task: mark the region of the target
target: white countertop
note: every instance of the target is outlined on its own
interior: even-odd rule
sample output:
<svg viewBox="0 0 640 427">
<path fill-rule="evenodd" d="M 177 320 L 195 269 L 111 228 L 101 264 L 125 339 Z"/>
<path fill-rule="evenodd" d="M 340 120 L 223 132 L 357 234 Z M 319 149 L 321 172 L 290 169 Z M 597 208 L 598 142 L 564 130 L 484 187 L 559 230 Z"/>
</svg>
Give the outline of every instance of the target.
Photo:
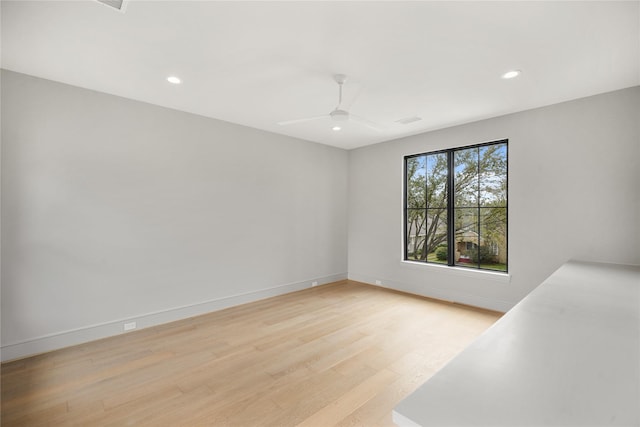
<svg viewBox="0 0 640 427">
<path fill-rule="evenodd" d="M 640 426 L 640 267 L 570 261 L 565 264 L 441 370 L 394 409 L 393 421 L 401 427 L 430 426 L 546 426 L 600 426 L 605 425 Z"/>
</svg>

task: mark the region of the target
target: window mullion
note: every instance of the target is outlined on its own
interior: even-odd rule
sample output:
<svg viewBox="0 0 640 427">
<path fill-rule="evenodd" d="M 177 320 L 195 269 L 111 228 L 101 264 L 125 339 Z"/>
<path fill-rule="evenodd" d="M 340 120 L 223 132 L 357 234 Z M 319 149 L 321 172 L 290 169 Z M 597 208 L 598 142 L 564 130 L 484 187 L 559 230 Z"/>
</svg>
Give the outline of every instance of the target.
<svg viewBox="0 0 640 427">
<path fill-rule="evenodd" d="M 450 149 L 447 153 L 447 204 L 446 208 L 447 214 L 447 237 L 448 259 L 448 266 L 455 266 L 455 227 L 454 204 L 455 199 L 454 188 L 454 151 Z"/>
<path fill-rule="evenodd" d="M 429 157 L 427 154 L 424 158 L 425 172 L 424 186 L 424 190 L 425 202 L 424 200 L 425 236 L 423 246 L 423 248 L 426 248 L 428 242 L 430 237 L 431 237 L 428 232 L 429 228 L 429 205 L 428 196 L 429 174 L 428 161 Z M 426 249 L 423 249 L 425 253 L 425 257 L 424 261 L 427 262 L 428 253 L 427 253 Z"/>
<path fill-rule="evenodd" d="M 477 257 L 478 261 L 477 266 L 479 269 L 481 264 L 480 257 L 480 250 L 482 235 L 480 226 L 481 222 L 481 189 L 481 183 L 480 166 L 481 162 L 480 155 L 480 148 L 477 148 L 477 168 L 476 172 L 477 180 L 477 225 L 477 233 L 478 237 L 477 242 Z"/>
</svg>

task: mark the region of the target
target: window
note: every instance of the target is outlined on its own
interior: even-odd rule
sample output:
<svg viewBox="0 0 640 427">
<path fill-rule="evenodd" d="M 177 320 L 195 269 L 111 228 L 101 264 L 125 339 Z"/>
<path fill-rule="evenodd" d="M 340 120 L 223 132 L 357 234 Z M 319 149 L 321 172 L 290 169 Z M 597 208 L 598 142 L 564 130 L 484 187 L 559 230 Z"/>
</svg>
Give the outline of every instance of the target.
<svg viewBox="0 0 640 427">
<path fill-rule="evenodd" d="M 405 194 L 404 203 L 405 223 L 404 260 L 507 272 L 507 208 L 508 140 L 503 140 L 484 144 L 415 155 L 405 157 Z"/>
</svg>

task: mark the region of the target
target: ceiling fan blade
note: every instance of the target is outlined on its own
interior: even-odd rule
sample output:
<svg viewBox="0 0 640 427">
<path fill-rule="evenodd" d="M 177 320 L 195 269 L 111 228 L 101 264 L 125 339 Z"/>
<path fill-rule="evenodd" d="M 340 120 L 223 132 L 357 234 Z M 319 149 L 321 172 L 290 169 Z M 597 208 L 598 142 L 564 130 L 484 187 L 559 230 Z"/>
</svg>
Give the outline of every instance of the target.
<svg viewBox="0 0 640 427">
<path fill-rule="evenodd" d="M 329 116 L 325 114 L 325 115 L 304 118 L 292 120 L 278 122 L 277 124 L 282 126 L 294 124 L 298 123 L 302 123 L 316 120 L 328 118 Z"/>
<path fill-rule="evenodd" d="M 376 131 L 381 131 L 383 130 L 381 126 L 372 121 L 357 115 L 350 113 L 349 116 L 350 120 L 357 123 L 370 128 Z"/>
</svg>

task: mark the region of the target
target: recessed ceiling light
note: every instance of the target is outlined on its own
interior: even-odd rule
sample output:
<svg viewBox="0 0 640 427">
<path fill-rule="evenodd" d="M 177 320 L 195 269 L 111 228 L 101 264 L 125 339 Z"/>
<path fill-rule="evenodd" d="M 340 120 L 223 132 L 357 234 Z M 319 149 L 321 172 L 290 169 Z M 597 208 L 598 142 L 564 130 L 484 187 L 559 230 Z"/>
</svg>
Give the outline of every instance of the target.
<svg viewBox="0 0 640 427">
<path fill-rule="evenodd" d="M 504 79 L 512 79 L 520 75 L 522 71 L 518 70 L 510 70 L 502 75 L 501 77 Z"/>
<path fill-rule="evenodd" d="M 340 131 L 341 129 L 341 127 L 339 126 L 336 126 L 332 127 L 332 130 L 335 131 Z"/>
<path fill-rule="evenodd" d="M 173 84 L 179 84 L 181 83 L 181 79 L 175 76 L 169 76 L 167 79 L 167 81 Z"/>
</svg>

